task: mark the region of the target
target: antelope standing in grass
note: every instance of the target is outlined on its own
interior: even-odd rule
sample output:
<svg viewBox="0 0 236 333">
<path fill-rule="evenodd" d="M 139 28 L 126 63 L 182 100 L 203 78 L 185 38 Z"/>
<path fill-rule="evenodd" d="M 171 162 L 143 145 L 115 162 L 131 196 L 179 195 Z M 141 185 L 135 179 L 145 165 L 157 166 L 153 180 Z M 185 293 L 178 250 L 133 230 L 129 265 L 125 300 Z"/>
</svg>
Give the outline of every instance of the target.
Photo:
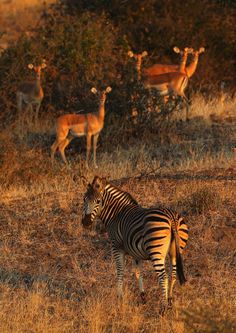
<svg viewBox="0 0 236 333">
<path fill-rule="evenodd" d="M 166 102 L 168 101 L 168 97 L 171 93 L 175 96 L 180 96 L 185 101 L 186 105 L 186 119 L 188 119 L 189 106 L 189 102 L 184 92 L 187 86 L 189 77 L 190 77 L 195 73 L 198 63 L 199 55 L 205 51 L 204 47 L 199 48 L 199 50 L 194 50 L 191 48 L 186 48 L 182 51 L 178 48 L 174 46 L 174 51 L 181 54 L 181 61 L 179 65 L 168 65 L 156 64 L 148 68 L 143 70 L 143 83 L 145 87 L 149 89 L 152 88 L 156 89 L 159 93 L 159 94 L 164 96 Z M 186 65 L 188 54 L 193 54 L 193 59 L 187 67 Z M 141 64 L 137 70 L 141 71 Z M 132 56 L 132 52 L 128 55 Z"/>
<path fill-rule="evenodd" d="M 135 54 L 131 51 L 128 52 L 129 57 L 134 58 L 136 61 L 136 68 L 138 76 L 139 81 L 141 78 L 141 71 L 142 59 L 148 55 L 147 51 L 143 51 L 143 52 L 139 54 Z"/>
<path fill-rule="evenodd" d="M 190 78 L 195 73 L 198 63 L 199 59 L 199 55 L 204 52 L 205 52 L 205 48 L 200 46 L 199 50 L 195 50 L 192 48 L 187 48 L 187 47 L 183 50 L 181 51 L 178 47 L 174 47 L 173 50 L 181 55 L 181 60 L 179 65 L 175 64 L 165 65 L 167 64 L 155 64 L 147 68 L 143 68 L 143 76 L 147 76 L 158 75 L 166 73 L 175 72 L 180 72 L 185 74 Z M 186 65 L 187 59 L 187 58 L 189 54 L 193 55 L 193 59 L 190 61 L 189 65 Z"/>
<path fill-rule="evenodd" d="M 182 97 L 186 103 L 186 117 L 188 118 L 189 103 L 185 95 L 184 90 L 186 89 L 188 82 L 188 78 L 184 70 L 186 63 L 188 54 L 192 52 L 192 49 L 186 47 L 184 51 L 180 51 L 177 47 L 174 48 L 175 52 L 181 53 L 182 57 L 178 72 L 174 72 L 158 74 L 153 75 L 151 71 L 147 72 L 143 71 L 141 76 L 141 65 L 136 66 L 138 72 L 138 76 L 141 77 L 145 88 L 149 89 L 152 88 L 156 89 L 160 95 L 164 97 L 166 102 L 169 95 L 173 95 Z M 130 51 L 128 54 L 130 57 L 134 57 L 134 53 Z M 135 59 L 139 59 L 137 54 Z"/>
<path fill-rule="evenodd" d="M 18 89 L 17 94 L 17 108 L 20 116 L 21 114 L 23 105 L 23 101 L 26 105 L 26 110 L 30 109 L 32 114 L 33 114 L 33 105 L 37 106 L 36 107 L 35 112 L 35 118 L 34 116 L 35 122 L 36 122 L 38 118 L 38 114 L 44 95 L 43 89 L 41 85 L 41 70 L 45 68 L 46 64 L 44 60 L 41 65 L 37 66 L 36 66 L 32 64 L 28 64 L 28 68 L 34 71 L 35 77 L 34 81 L 30 81 L 21 83 Z"/>
<path fill-rule="evenodd" d="M 58 149 L 65 164 L 68 164 L 67 160 L 65 156 L 65 149 L 69 144 L 73 138 L 78 137 L 86 136 L 86 165 L 88 166 L 89 157 L 90 153 L 92 137 L 93 137 L 93 158 L 95 167 L 97 167 L 96 160 L 96 155 L 97 143 L 99 135 L 104 126 L 105 110 L 105 105 L 107 94 L 112 90 L 111 87 L 107 87 L 105 90 L 100 93 L 100 105 L 98 111 L 94 113 L 82 114 L 66 114 L 59 117 L 56 122 L 56 139 L 51 148 L 51 158 L 53 162 L 54 156 L 57 149 Z M 93 94 L 97 93 L 96 87 L 91 89 Z"/>
<path fill-rule="evenodd" d="M 179 64 L 155 64 L 149 67 L 143 69 L 143 76 L 150 76 L 173 72 L 180 72 L 186 74 L 187 74 L 185 70 L 188 57 L 188 55 L 193 53 L 193 49 L 191 48 L 186 47 L 182 50 L 175 46 L 173 49 L 175 53 L 180 54 L 181 58 Z"/>
</svg>

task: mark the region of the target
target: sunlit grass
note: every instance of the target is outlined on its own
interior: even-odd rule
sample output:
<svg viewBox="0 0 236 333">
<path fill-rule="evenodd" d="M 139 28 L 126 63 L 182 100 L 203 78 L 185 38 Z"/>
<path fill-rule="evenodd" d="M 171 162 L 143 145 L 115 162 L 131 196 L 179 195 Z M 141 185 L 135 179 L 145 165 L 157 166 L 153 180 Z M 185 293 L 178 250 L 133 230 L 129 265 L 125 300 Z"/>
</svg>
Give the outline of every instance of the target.
<svg viewBox="0 0 236 333">
<path fill-rule="evenodd" d="M 0 230 L 1 234 L 0 277 L 1 296 L 0 303 L 0 331 L 6 333 L 14 332 L 61 333 L 121 333 L 125 332 L 170 333 L 201 332 L 201 327 L 207 327 L 208 332 L 216 328 L 225 333 L 234 325 L 235 312 L 235 292 L 233 276 L 235 275 L 234 258 L 235 229 L 233 225 L 235 212 L 235 180 L 231 178 L 235 165 L 235 156 L 231 149 L 235 141 L 234 122 L 225 120 L 225 114 L 230 117 L 232 101 L 228 100 L 224 111 L 215 101 L 215 108 L 198 96 L 193 101 L 190 121 L 157 127 L 156 132 L 150 134 L 147 127 L 139 138 L 131 139 L 124 132 L 124 138 L 110 134 L 116 133 L 116 127 L 104 129 L 100 137 L 97 152 L 98 170 L 91 164 L 89 169 L 84 168 L 85 138 L 75 141 L 66 151 L 70 163 L 68 167 L 63 164 L 58 154 L 53 165 L 50 159 L 50 147 L 54 138 L 54 118 L 49 114 L 46 118 L 42 109 L 38 120 L 35 124 L 30 114 L 24 122 L 17 118 L 11 127 L 1 132 L 0 178 L 1 184 L 0 195 Z M 185 217 L 190 228 L 190 240 L 183 256 L 188 283 L 182 288 L 177 282 L 174 293 L 174 308 L 163 317 L 159 316 L 160 290 L 155 273 L 150 262 L 144 262 L 144 283 L 147 295 L 147 304 L 141 303 L 130 259 L 126 261 L 124 302 L 119 302 L 116 295 L 115 266 L 111 256 L 110 244 L 105 233 L 100 234 L 98 226 L 87 232 L 82 229 L 81 220 L 83 196 L 88 181 L 92 181 L 95 174 L 103 176 L 134 196 L 143 207 L 158 206 L 172 207 Z M 212 119 L 211 112 L 217 112 L 219 119 Z"/>
</svg>

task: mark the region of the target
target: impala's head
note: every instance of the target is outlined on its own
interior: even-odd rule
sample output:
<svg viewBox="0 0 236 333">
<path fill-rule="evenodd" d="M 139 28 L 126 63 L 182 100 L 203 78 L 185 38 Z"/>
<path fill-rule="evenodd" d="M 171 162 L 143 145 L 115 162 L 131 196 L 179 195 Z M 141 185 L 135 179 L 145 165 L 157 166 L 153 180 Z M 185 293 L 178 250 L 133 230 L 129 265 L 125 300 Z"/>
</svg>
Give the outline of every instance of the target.
<svg viewBox="0 0 236 333">
<path fill-rule="evenodd" d="M 99 93 L 100 98 L 102 102 L 106 100 L 106 95 L 112 91 L 112 89 L 109 85 L 107 88 Z M 91 90 L 91 92 L 95 94 L 99 92 L 97 90 L 94 86 Z"/>
<path fill-rule="evenodd" d="M 128 56 L 135 59 L 136 61 L 136 68 L 138 73 L 138 77 L 140 80 L 141 75 L 141 71 L 142 59 L 148 55 L 147 51 L 143 51 L 142 53 L 136 54 L 135 54 L 131 51 L 129 51 L 128 54 Z"/>
<path fill-rule="evenodd" d="M 102 206 L 102 199 L 105 188 L 107 183 L 105 178 L 101 178 L 97 176 L 95 176 L 93 180 L 92 184 L 88 184 L 87 190 L 84 196 L 83 212 L 82 217 L 82 225 L 86 228 L 90 227 L 93 223 L 96 217 L 100 214 Z"/>
<path fill-rule="evenodd" d="M 201 53 L 205 52 L 205 48 L 203 47 L 201 47 L 197 50 L 193 50 L 192 54 L 193 54 L 195 58 L 198 58 Z"/>
<path fill-rule="evenodd" d="M 141 69 L 142 59 L 148 55 L 147 51 L 143 51 L 142 53 L 136 54 L 135 54 L 131 51 L 129 51 L 128 54 L 129 57 L 134 58 L 137 62 L 137 67 L 139 71 Z"/>
<path fill-rule="evenodd" d="M 181 55 L 181 59 L 182 61 L 186 61 L 188 56 L 188 54 L 192 54 L 194 50 L 192 49 L 194 48 L 190 48 L 186 47 L 182 50 L 181 50 L 177 47 L 175 46 L 173 49 L 175 53 L 179 54 Z"/>
<path fill-rule="evenodd" d="M 136 59 L 136 60 L 141 59 L 147 56 L 148 55 L 147 51 L 143 51 L 143 52 L 139 54 L 135 54 L 131 51 L 129 51 L 128 54 L 129 57 Z"/>
<path fill-rule="evenodd" d="M 42 63 L 42 64 L 38 66 L 34 66 L 33 64 L 28 64 L 28 68 L 32 70 L 34 70 L 36 77 L 37 78 L 39 79 L 41 74 L 41 69 L 44 69 L 46 67 L 46 63 L 44 59 Z"/>
</svg>

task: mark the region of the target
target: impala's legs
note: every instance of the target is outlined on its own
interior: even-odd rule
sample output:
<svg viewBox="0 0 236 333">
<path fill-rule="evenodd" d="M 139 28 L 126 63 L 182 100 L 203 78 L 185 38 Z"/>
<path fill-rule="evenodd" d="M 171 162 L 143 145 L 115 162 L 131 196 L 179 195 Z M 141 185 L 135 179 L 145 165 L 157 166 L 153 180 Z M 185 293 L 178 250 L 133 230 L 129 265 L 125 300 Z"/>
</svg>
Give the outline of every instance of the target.
<svg viewBox="0 0 236 333">
<path fill-rule="evenodd" d="M 66 165 L 67 163 L 68 165 L 67 159 L 66 159 L 64 151 L 66 147 L 70 142 L 72 140 L 72 136 L 71 138 L 67 138 L 68 132 L 69 132 L 68 130 L 63 133 L 63 136 L 61 136 L 57 137 L 53 144 L 52 143 L 51 150 L 51 159 L 53 163 L 55 153 L 58 148 L 60 152 L 62 158 Z"/>
<path fill-rule="evenodd" d="M 62 158 L 65 164 L 68 164 L 65 154 L 65 152 L 64 151 L 67 146 L 68 146 L 72 139 L 72 137 L 68 137 L 66 138 L 62 141 L 59 143 L 59 147 L 58 148 L 60 152 Z"/>
<path fill-rule="evenodd" d="M 22 131 L 23 121 L 22 109 L 23 99 L 22 94 L 21 92 L 17 92 L 17 106 L 18 114 L 19 124 Z"/>
<path fill-rule="evenodd" d="M 87 132 L 86 139 L 87 143 L 86 152 L 86 165 L 88 168 L 88 164 L 90 153 L 91 145 L 91 141 L 92 135 L 88 133 Z"/>
<path fill-rule="evenodd" d="M 54 160 L 54 156 L 59 144 L 59 142 L 57 138 L 52 145 L 51 148 L 51 159 L 52 163 Z"/>
<path fill-rule="evenodd" d="M 26 119 L 30 120 L 29 121 L 30 123 L 33 119 L 33 116 L 34 112 L 33 107 L 31 103 L 27 103 L 26 105 L 25 112 L 24 112 L 26 116 Z"/>
<path fill-rule="evenodd" d="M 18 112 L 22 112 L 22 96 L 21 92 L 17 92 L 17 108 Z"/>
<path fill-rule="evenodd" d="M 39 102 L 36 106 L 35 117 L 34 121 L 35 119 L 35 123 L 36 123 L 38 119 L 38 115 L 41 104 L 41 102 Z"/>
<path fill-rule="evenodd" d="M 97 143 L 99 135 L 99 134 L 100 133 L 96 134 L 93 136 L 93 152 L 94 164 L 95 168 L 97 168 L 96 159 L 96 155 Z"/>
<path fill-rule="evenodd" d="M 186 121 L 190 120 L 189 119 L 189 101 L 185 95 L 184 93 L 183 96 L 182 96 L 185 102 L 186 108 Z"/>
</svg>

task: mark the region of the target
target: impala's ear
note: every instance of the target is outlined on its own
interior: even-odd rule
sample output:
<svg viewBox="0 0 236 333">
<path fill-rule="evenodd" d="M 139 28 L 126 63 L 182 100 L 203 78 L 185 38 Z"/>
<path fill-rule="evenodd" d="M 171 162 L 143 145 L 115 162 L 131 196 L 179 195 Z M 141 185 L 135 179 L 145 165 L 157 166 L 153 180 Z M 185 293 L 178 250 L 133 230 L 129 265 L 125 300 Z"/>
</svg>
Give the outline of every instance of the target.
<svg viewBox="0 0 236 333">
<path fill-rule="evenodd" d="M 47 67 L 45 60 L 44 59 L 41 65 L 41 68 L 43 68 Z"/>
<path fill-rule="evenodd" d="M 205 52 L 205 48 L 204 47 L 200 47 L 198 52 L 199 54 Z"/>
<path fill-rule="evenodd" d="M 144 57 L 148 55 L 148 52 L 147 51 L 143 51 L 142 53 L 142 57 Z"/>
<path fill-rule="evenodd" d="M 110 93 L 112 90 L 113 89 L 109 86 L 108 86 L 105 91 L 106 93 Z"/>
<path fill-rule="evenodd" d="M 97 92 L 97 90 L 94 86 L 92 89 L 91 87 L 91 92 L 94 94 L 98 93 Z"/>
<path fill-rule="evenodd" d="M 175 53 L 180 53 L 181 52 L 179 48 L 175 46 L 173 49 Z"/>
<path fill-rule="evenodd" d="M 32 64 L 28 64 L 28 68 L 31 69 L 35 68 L 34 67 L 34 65 Z"/>
<path fill-rule="evenodd" d="M 131 51 L 129 51 L 128 54 L 128 56 L 132 58 L 133 56 L 134 58 L 134 53 Z"/>
</svg>

